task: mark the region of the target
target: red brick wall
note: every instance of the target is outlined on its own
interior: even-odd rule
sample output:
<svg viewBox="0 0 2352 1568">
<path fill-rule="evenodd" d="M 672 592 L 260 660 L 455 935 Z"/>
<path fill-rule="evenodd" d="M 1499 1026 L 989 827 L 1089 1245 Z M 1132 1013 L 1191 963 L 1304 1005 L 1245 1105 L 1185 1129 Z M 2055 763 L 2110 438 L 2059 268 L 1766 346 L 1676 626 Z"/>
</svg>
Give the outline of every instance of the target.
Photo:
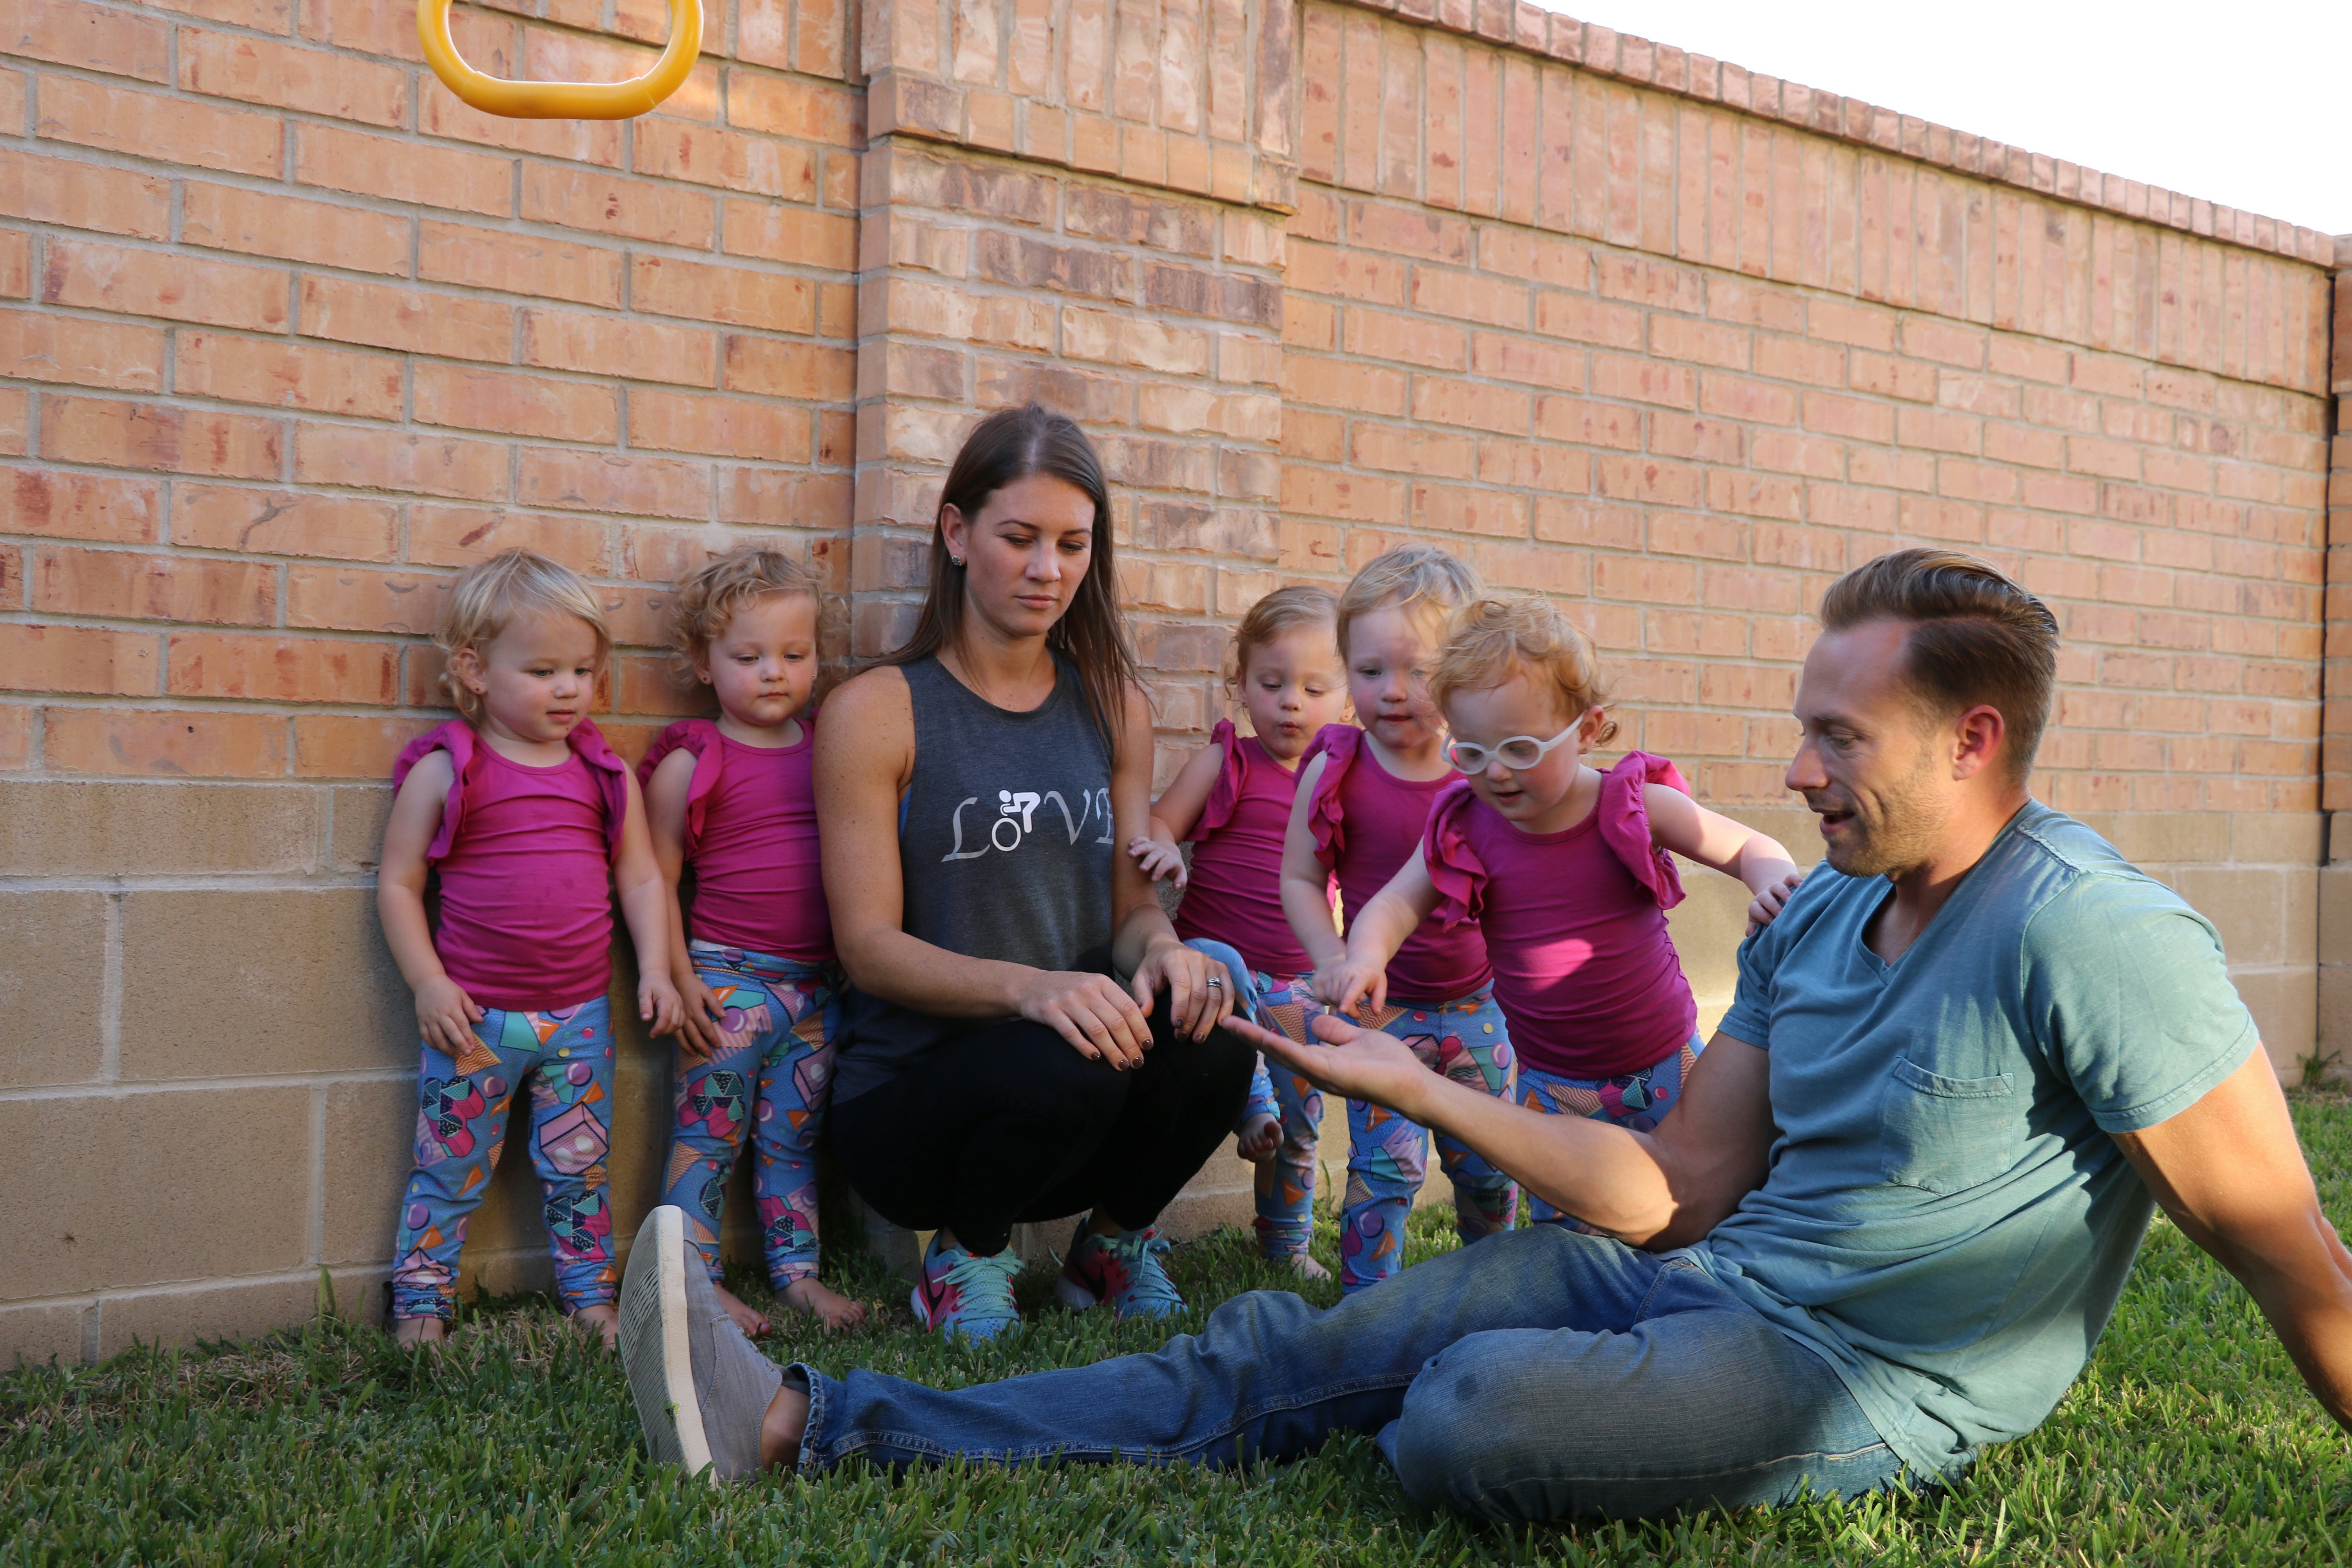
<svg viewBox="0 0 2352 1568">
<path fill-rule="evenodd" d="M 37 1173 L 0 1226 L 0 1352 L 79 1354 L 299 1317 L 323 1267 L 362 1298 L 381 1279 L 414 1065 L 407 999 L 373 932 L 368 886 L 393 750 L 438 717 L 427 631 L 455 568 L 514 542 L 571 562 L 600 587 L 622 633 L 607 724 L 629 749 L 686 700 L 653 648 L 664 584 L 711 550 L 756 535 L 812 551 L 851 608 L 842 653 L 872 654 L 906 623 L 939 477 L 977 413 L 1032 395 L 1069 407 L 1096 434 L 1117 484 L 1123 576 L 1171 764 L 1214 715 L 1229 625 L 1270 585 L 1344 574 L 1397 537 L 1444 539 L 1498 582 L 1568 600 L 1610 652 L 1630 738 L 1686 761 L 1710 798 L 1791 828 L 1776 783 L 1810 605 L 1834 572 L 1901 541 L 1956 541 L 2009 564 L 2059 605 L 2070 644 L 2042 784 L 2213 913 L 2276 1056 L 2290 1062 L 2315 1033 L 2330 269 L 2326 237 L 1495 0 L 737 0 L 713 6 L 704 60 L 662 112 L 627 124 L 498 121 L 462 109 L 419 65 L 411 10 L 397 0 L 0 0 L 0 1134 Z M 499 74 L 610 78 L 641 69 L 667 26 L 660 0 L 519 0 L 456 13 L 467 58 Z M 613 1187 L 625 1220 L 648 1201 L 658 1155 L 664 1053 L 628 1042 Z M 479 1278 L 525 1280 L 539 1248 L 525 1184 L 504 1180 L 468 1250 Z M 1678 928 L 1700 989 L 1717 994 L 1735 909 L 1703 895 Z M 1231 1215 L 1238 1183 L 1220 1165 L 1195 1190 L 1191 1224 Z M 284 1131 L 269 1158 L 228 1157 L 259 1119 Z"/>
</svg>

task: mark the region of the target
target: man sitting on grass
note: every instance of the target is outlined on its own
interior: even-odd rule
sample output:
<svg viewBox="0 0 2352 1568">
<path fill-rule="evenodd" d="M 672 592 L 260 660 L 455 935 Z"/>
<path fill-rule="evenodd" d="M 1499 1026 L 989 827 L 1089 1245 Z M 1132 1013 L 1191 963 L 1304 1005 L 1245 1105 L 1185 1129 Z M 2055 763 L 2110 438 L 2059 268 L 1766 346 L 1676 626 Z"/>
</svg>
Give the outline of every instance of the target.
<svg viewBox="0 0 2352 1568">
<path fill-rule="evenodd" d="M 1324 1019 L 1308 1047 L 1235 1023 L 1258 1047 L 1321 1084 L 1454 1135 L 1542 1197 L 1610 1234 L 1541 1226 L 1495 1236 L 1319 1312 L 1288 1293 L 1244 1294 L 1158 1352 L 945 1393 L 862 1371 L 843 1381 L 766 1362 L 719 1308 L 667 1210 L 646 1222 L 623 1288 L 623 1354 L 655 1456 L 734 1478 L 777 1465 L 814 1476 L 856 1455 L 889 1467 L 945 1460 L 1252 1463 L 1304 1455 L 1337 1429 L 1372 1432 L 1412 1498 L 1503 1521 L 1655 1514 L 1690 1504 L 1743 1505 L 1957 1477 L 1982 1447 L 2032 1431 L 2084 1365 L 2117 1299 L 2155 1201 L 2248 1288 L 2328 1413 L 2352 1425 L 2352 1260 L 2322 1214 L 2275 1080 L 2208 922 L 2069 817 L 2028 799 L 2025 780 L 2052 701 L 2058 630 L 2042 603 L 1980 562 L 1907 549 L 1851 572 L 1829 591 L 1795 704 L 1803 736 L 1787 779 L 1819 816 L 1827 858 L 1772 924 L 1743 943 L 1737 998 L 1673 1110 L 1651 1134 L 1512 1107 L 1433 1075 L 1396 1039 Z"/>
</svg>

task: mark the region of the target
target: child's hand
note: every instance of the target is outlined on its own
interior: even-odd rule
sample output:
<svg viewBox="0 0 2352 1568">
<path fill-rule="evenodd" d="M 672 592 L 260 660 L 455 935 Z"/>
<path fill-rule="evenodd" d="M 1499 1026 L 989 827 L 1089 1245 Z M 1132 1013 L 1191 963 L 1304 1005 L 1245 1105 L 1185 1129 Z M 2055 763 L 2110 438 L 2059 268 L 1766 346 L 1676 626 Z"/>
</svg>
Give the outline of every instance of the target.
<svg viewBox="0 0 2352 1568">
<path fill-rule="evenodd" d="M 1386 984 L 1385 967 L 1350 957 L 1316 972 L 1312 981 L 1314 994 L 1326 1007 L 1344 1015 L 1357 1012 L 1364 1005 L 1376 1011 L 1385 1005 Z"/>
<path fill-rule="evenodd" d="M 1772 921 L 1785 906 L 1788 900 L 1805 879 L 1806 872 L 1790 865 L 1786 870 L 1774 877 L 1757 891 L 1748 911 L 1750 930 L 1760 929 Z"/>
<path fill-rule="evenodd" d="M 1154 882 L 1171 876 L 1180 890 L 1186 885 L 1187 873 L 1181 850 L 1173 842 L 1147 835 L 1137 837 L 1129 841 L 1128 850 Z"/>
<path fill-rule="evenodd" d="M 689 973 L 675 984 L 680 999 L 682 1016 L 674 1042 L 678 1050 L 692 1060 L 707 1060 L 726 1046 L 722 1026 L 724 1012 L 712 990 L 696 974 Z"/>
<path fill-rule="evenodd" d="M 424 1042 L 455 1058 L 466 1053 L 475 1042 L 471 1026 L 485 1017 L 485 1012 L 457 982 L 444 975 L 417 988 L 414 1001 Z"/>
<path fill-rule="evenodd" d="M 667 973 L 641 974 L 638 991 L 640 1019 L 649 1025 L 651 1034 L 658 1036 L 677 1031 L 684 1021 L 684 1009 L 677 990 Z"/>
<path fill-rule="evenodd" d="M 1236 1132 L 1236 1153 L 1242 1158 L 1254 1163 L 1262 1162 L 1272 1155 L 1280 1144 L 1281 1130 L 1279 1119 L 1274 1115 L 1260 1112 L 1246 1118 Z"/>
</svg>

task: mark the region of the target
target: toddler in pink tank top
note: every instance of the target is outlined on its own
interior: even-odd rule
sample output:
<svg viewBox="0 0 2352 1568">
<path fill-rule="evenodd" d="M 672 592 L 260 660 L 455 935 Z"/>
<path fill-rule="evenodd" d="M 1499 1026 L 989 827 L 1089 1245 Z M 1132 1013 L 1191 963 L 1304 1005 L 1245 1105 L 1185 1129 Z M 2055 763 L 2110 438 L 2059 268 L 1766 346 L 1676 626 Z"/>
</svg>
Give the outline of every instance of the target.
<svg viewBox="0 0 2352 1568">
<path fill-rule="evenodd" d="M 1263 1005 L 1268 1026 L 1304 1040 L 1309 1018 L 1343 998 L 1334 981 L 1349 952 L 1329 918 L 1328 886 L 1335 877 L 1349 921 L 1415 850 L 1431 805 L 1450 775 L 1442 752 L 1443 731 L 1426 687 L 1447 614 L 1480 592 L 1470 568 L 1433 546 L 1407 546 L 1383 553 L 1360 571 L 1340 597 L 1337 628 L 1360 728 L 1336 724 L 1323 729 L 1305 755 L 1284 847 L 1280 889 L 1288 922 L 1316 973 Z M 1421 935 L 1400 955 L 1395 1003 L 1360 1019 L 1410 1042 L 1433 1069 L 1498 1098 L 1508 1093 L 1514 1055 L 1503 1016 L 1492 999 L 1487 952 L 1475 921 Z M 1404 1220 L 1426 1174 L 1427 1130 L 1370 1102 L 1349 1100 L 1349 1178 L 1340 1225 L 1341 1286 L 1351 1292 L 1388 1278 L 1402 1266 Z M 1465 1244 L 1511 1227 L 1517 1217 L 1517 1187 L 1508 1177 L 1450 1136 L 1438 1137 L 1438 1152 L 1453 1185 L 1460 1233 Z"/>
<path fill-rule="evenodd" d="M 1209 744 L 1193 753 L 1153 806 L 1149 834 L 1131 840 L 1128 850 L 1154 879 L 1172 878 L 1184 892 L 1172 921 L 1179 937 L 1227 967 L 1236 1015 L 1268 1023 L 1259 1005 L 1301 981 L 1314 967 L 1285 918 L 1279 886 L 1284 837 L 1292 810 L 1300 758 L 1319 731 L 1342 713 L 1348 694 L 1336 641 L 1336 600 L 1319 586 L 1281 588 L 1257 600 L 1236 630 L 1230 684 L 1255 731 L 1243 737 L 1229 719 L 1217 721 Z M 1256 1227 L 1263 1254 L 1312 1279 L 1328 1276 L 1309 1252 L 1322 1101 L 1319 1091 L 1293 1071 L 1271 1073 L 1261 1057 L 1236 1133 L 1238 1153 L 1255 1163 Z M 1189 868 L 1178 845 L 1186 839 L 1194 845 Z"/>
<path fill-rule="evenodd" d="M 681 1002 L 670 978 L 667 904 L 635 780 L 586 717 L 611 642 L 596 596 L 569 570 L 524 550 L 510 550 L 459 574 L 436 639 L 448 657 L 445 681 L 462 715 L 409 743 L 394 765 L 395 797 L 381 855 L 377 904 L 389 946 L 413 990 L 423 1039 L 415 1164 L 402 1200 L 392 1279 L 392 1317 L 403 1343 L 441 1339 L 454 1313 L 461 1243 L 503 1147 L 513 1097 L 527 1089 L 557 1289 L 565 1310 L 614 1342 L 615 1279 L 606 1187 L 614 1049 L 610 1014 L 612 909 L 615 887 L 637 957 L 639 1016 L 657 1033 L 678 1026 Z M 427 877 L 438 877 L 437 921 L 427 914 Z"/>
<path fill-rule="evenodd" d="M 768 1280 L 782 1300 L 836 1329 L 862 1322 L 865 1308 L 820 1282 L 814 1143 L 821 1130 L 835 1050 L 841 987 L 822 883 L 811 775 L 814 713 L 809 704 L 819 664 L 820 581 L 807 566 L 772 549 L 748 547 L 714 559 L 677 586 L 672 607 L 672 644 L 680 658 L 716 696 L 719 715 L 672 723 L 640 763 L 655 848 L 669 895 L 672 967 L 686 1005 L 673 1069 L 674 1110 L 661 1203 L 678 1206 L 722 1304 L 747 1335 L 766 1334 L 768 1320 L 721 1283 L 720 1237 L 728 1181 L 750 1132 L 758 1227 Z M 681 909 L 680 880 L 691 868 L 692 902 Z"/>
<path fill-rule="evenodd" d="M 1344 961 L 1330 970 L 1329 998 L 1339 1007 L 1381 1006 L 1400 981 L 1398 960 L 1423 932 L 1475 925 L 1482 932 L 1518 1059 L 1520 1103 L 1549 1113 L 1601 1117 L 1645 1131 L 1673 1105 L 1699 1051 L 1694 1001 L 1664 916 L 1684 895 L 1670 851 L 1738 879 L 1751 891 L 1750 922 L 1769 923 L 1802 877 L 1779 842 L 1696 805 L 1672 762 L 1633 751 L 1603 773 L 1583 757 L 1612 738 L 1590 642 L 1554 605 L 1536 598 L 1477 599 L 1455 616 L 1431 688 L 1452 729 L 1445 755 L 1460 777 L 1441 791 L 1415 852 L 1350 922 Z M 1567 1219 L 1538 1198 L 1538 1219 Z"/>
</svg>

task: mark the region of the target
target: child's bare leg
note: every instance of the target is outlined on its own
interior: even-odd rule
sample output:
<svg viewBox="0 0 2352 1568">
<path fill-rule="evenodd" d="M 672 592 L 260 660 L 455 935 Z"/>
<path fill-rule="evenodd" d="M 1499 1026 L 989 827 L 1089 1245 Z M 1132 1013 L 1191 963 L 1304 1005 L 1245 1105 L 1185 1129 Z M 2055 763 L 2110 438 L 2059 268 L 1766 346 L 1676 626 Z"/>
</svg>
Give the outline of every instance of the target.
<svg viewBox="0 0 2352 1568">
<path fill-rule="evenodd" d="M 570 1314 L 571 1321 L 584 1331 L 592 1329 L 598 1333 L 604 1348 L 609 1351 L 617 1349 L 618 1331 L 618 1313 L 613 1303 L 600 1303 L 579 1309 Z"/>
<path fill-rule="evenodd" d="M 813 1275 L 792 1281 L 781 1293 L 782 1299 L 797 1310 L 816 1316 L 829 1332 L 856 1326 L 864 1321 L 866 1312 L 865 1305 L 831 1289 Z"/>
<path fill-rule="evenodd" d="M 394 1319 L 393 1331 L 396 1342 L 404 1349 L 412 1349 L 421 1344 L 434 1344 L 445 1342 L 447 1336 L 447 1323 L 438 1317 L 424 1316 Z"/>
<path fill-rule="evenodd" d="M 766 1336 L 771 1331 L 771 1324 L 763 1312 L 743 1301 L 725 1287 L 721 1281 L 715 1278 L 712 1281 L 713 1291 L 730 1319 L 747 1338 L 757 1339 Z"/>
</svg>

